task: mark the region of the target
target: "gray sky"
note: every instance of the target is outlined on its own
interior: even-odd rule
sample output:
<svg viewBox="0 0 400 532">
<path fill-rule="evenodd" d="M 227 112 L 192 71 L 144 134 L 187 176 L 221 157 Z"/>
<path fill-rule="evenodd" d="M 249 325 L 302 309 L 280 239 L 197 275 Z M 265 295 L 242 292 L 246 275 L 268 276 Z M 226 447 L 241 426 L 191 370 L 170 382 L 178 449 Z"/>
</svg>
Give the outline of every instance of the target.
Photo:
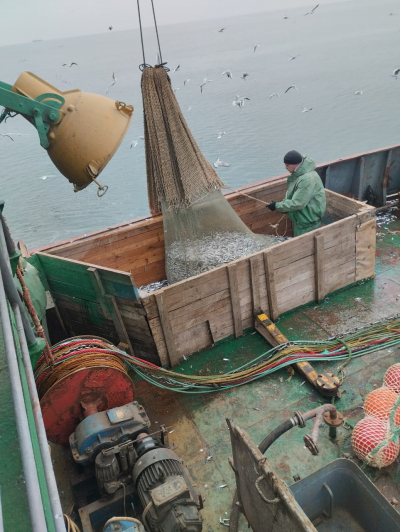
<svg viewBox="0 0 400 532">
<path fill-rule="evenodd" d="M 114 26 L 114 31 L 125 30 L 138 27 L 137 5 L 135 0 L 68 0 L 64 3 L 60 0 L 10 0 L 3 3 L 1 10 L 2 26 L 0 34 L 0 45 L 8 45 L 40 39 L 46 40 L 105 32 L 110 25 Z M 154 0 L 158 25 L 179 23 L 188 21 L 220 18 L 223 26 L 223 18 L 233 16 L 271 10 L 279 10 L 305 6 L 311 9 L 319 0 L 158 0 Z M 145 26 L 151 25 L 151 0 L 141 0 L 142 20 Z M 347 0 L 321 0 L 321 4 Z"/>
</svg>

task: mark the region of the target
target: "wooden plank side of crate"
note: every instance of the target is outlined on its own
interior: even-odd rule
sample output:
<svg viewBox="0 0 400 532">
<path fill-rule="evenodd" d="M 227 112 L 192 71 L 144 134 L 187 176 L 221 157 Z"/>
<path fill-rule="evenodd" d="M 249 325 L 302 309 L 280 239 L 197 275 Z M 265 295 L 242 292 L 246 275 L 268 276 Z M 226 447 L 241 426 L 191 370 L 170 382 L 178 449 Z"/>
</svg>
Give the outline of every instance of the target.
<svg viewBox="0 0 400 532">
<path fill-rule="evenodd" d="M 343 206 L 343 209 L 347 210 L 348 215 L 356 214 L 359 211 L 369 207 L 364 203 L 357 200 L 337 193 L 329 189 L 325 189 L 326 195 L 326 200 L 328 205 L 332 201 L 339 203 Z"/>
<path fill-rule="evenodd" d="M 80 321 L 86 328 L 86 334 L 94 334 L 99 335 L 98 329 L 102 326 L 107 337 L 113 336 L 118 337 L 119 341 L 128 344 L 132 353 L 136 345 L 140 345 L 140 350 L 143 356 L 143 349 L 147 346 L 149 354 L 143 357 L 155 363 L 159 362 L 153 338 L 146 319 L 145 312 L 137 295 L 137 291 L 130 274 L 96 266 L 92 266 L 75 260 L 50 255 L 38 252 L 37 257 L 40 262 L 61 315 L 67 314 L 68 322 L 64 324 L 68 327 L 69 322 L 73 321 L 77 330 L 76 323 Z M 122 313 L 120 307 L 124 307 Z"/>
<path fill-rule="evenodd" d="M 208 322 L 207 320 L 177 334 L 176 338 L 177 348 L 177 352 L 176 359 L 173 359 L 173 366 L 177 365 L 181 357 L 208 347 L 213 344 L 213 339 Z"/>
<path fill-rule="evenodd" d="M 314 237 L 315 247 L 315 272 L 316 294 L 316 298 L 319 303 L 324 297 L 326 288 L 325 285 L 325 259 L 324 238 L 324 234 L 319 234 Z"/>
<path fill-rule="evenodd" d="M 356 281 L 371 277 L 375 274 L 375 259 L 376 237 L 376 220 L 372 219 L 362 224 L 357 228 L 356 237 Z"/>
<path fill-rule="evenodd" d="M 279 313 L 293 309 L 307 302 L 317 300 L 315 269 L 315 264 L 309 266 L 311 267 L 314 274 L 302 279 L 295 278 L 289 288 L 281 289 L 278 294 Z M 355 252 L 351 250 L 346 254 L 341 254 L 334 260 L 330 264 L 326 264 L 324 273 L 325 281 L 325 293 L 332 292 L 331 283 L 337 284 L 336 278 L 339 274 L 339 278 L 344 267 L 347 273 L 349 268 L 355 273 Z M 351 283 L 345 282 L 342 286 L 338 286 L 335 290 Z"/>
<path fill-rule="evenodd" d="M 273 268 L 267 263 L 268 276 L 263 272 L 262 284 L 263 288 L 263 306 L 268 301 L 268 312 L 272 315 L 270 308 L 271 296 L 267 297 L 267 288 L 273 295 L 273 286 L 275 282 L 276 300 L 275 315 L 315 299 L 315 236 L 318 232 L 299 237 L 300 242 L 293 242 L 296 253 L 292 257 L 289 241 L 275 246 L 269 250 L 234 262 L 240 275 L 237 275 L 238 281 L 242 327 L 247 323 L 252 323 L 253 297 L 250 270 L 250 260 L 254 260 L 265 253 L 274 253 Z M 219 335 L 221 331 L 229 336 L 235 331 L 231 308 L 231 296 L 229 290 L 229 277 L 222 272 L 225 267 L 221 267 L 163 289 L 165 300 L 171 303 L 170 315 L 172 334 L 179 338 L 184 332 L 207 322 L 214 342 L 221 339 Z M 324 251 L 328 271 L 348 271 L 352 264 L 354 269 L 354 250 L 351 245 L 356 225 L 356 216 L 350 219 L 342 220 L 324 228 Z M 197 345 L 195 338 L 190 340 L 190 347 L 198 351 L 206 338 L 205 332 Z M 143 303 L 146 310 L 151 312 L 153 305 Z M 178 354 L 184 353 L 185 347 L 180 343 Z M 336 277 L 332 275 L 332 282 L 337 283 Z M 277 256 L 279 260 L 277 268 L 275 262 Z M 272 306 L 275 298 L 272 294 Z M 153 319 L 157 316 L 153 313 Z"/>
<path fill-rule="evenodd" d="M 156 348 L 160 363 L 161 366 L 168 366 L 170 365 L 168 352 L 161 324 L 160 318 L 158 317 L 149 320 L 149 325 L 153 338 Z"/>
<path fill-rule="evenodd" d="M 122 226 L 105 230 L 71 242 L 51 247 L 50 250 L 46 250 L 47 253 L 55 254 L 67 257 L 74 255 L 78 255 L 81 257 L 98 249 L 104 248 L 115 243 L 133 239 L 140 242 L 146 239 L 146 234 L 154 231 L 158 231 L 163 234 L 162 216 L 152 217 L 151 216 L 147 219 L 137 221 L 133 220 Z M 73 257 L 76 259 L 79 257 Z"/>
</svg>

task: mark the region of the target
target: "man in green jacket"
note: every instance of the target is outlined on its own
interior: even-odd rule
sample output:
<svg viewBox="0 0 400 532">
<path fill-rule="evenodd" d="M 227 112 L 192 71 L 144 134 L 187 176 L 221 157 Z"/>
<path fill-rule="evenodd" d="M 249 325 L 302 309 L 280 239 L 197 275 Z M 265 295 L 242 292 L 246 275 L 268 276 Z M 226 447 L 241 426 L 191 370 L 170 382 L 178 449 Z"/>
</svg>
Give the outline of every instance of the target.
<svg viewBox="0 0 400 532">
<path fill-rule="evenodd" d="M 292 150 L 285 155 L 284 160 L 286 168 L 291 174 L 288 178 L 287 183 L 287 191 L 284 199 L 280 202 L 272 201 L 267 207 L 272 211 L 276 210 L 283 213 L 287 213 L 293 224 L 295 237 L 316 229 L 320 227 L 322 218 L 325 212 L 326 206 L 325 190 L 321 180 L 318 174 L 315 170 L 316 166 L 313 160 L 306 156 L 303 157 L 299 152 Z"/>
</svg>

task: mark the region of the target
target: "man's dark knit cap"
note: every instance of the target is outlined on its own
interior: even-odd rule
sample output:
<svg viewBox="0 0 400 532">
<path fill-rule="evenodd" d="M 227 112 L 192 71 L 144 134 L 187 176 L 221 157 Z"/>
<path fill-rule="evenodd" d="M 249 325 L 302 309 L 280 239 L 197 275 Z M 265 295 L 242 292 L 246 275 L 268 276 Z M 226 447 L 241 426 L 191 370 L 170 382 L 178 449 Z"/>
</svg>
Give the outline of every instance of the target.
<svg viewBox="0 0 400 532">
<path fill-rule="evenodd" d="M 299 164 L 303 161 L 303 157 L 302 156 L 299 152 L 295 150 L 290 150 L 292 151 L 287 152 L 285 156 L 284 157 L 284 163 L 287 164 Z"/>
</svg>

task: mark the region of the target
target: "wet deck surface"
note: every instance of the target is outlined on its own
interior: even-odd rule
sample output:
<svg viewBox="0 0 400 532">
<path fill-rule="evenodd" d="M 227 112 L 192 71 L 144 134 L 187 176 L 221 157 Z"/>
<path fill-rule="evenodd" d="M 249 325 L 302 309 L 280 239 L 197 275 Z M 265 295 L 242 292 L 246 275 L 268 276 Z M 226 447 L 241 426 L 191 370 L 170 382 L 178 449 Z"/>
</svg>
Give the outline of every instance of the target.
<svg viewBox="0 0 400 532">
<path fill-rule="evenodd" d="M 165 424 L 174 431 L 168 436 L 180 457 L 184 459 L 205 500 L 203 531 L 212 532 L 224 529 L 218 519 L 228 517 L 236 482 L 227 460 L 231 454 L 230 441 L 226 418 L 230 416 L 258 445 L 268 433 L 297 410 L 304 412 L 327 402 L 297 374 L 287 383 L 288 373 L 283 369 L 259 380 L 234 389 L 210 394 L 192 395 L 179 394 L 157 388 L 144 381 L 136 381 L 137 398 L 144 406 L 155 428 L 158 424 Z M 400 235 L 393 232 L 400 229 L 400 219 L 378 227 L 375 279 L 349 289 L 330 297 L 320 305 L 311 305 L 290 314 L 279 321 L 278 327 L 291 340 L 322 340 L 398 313 L 400 309 Z M 321 428 L 319 443 L 319 455 L 313 456 L 304 448 L 303 435 L 312 429 L 311 421 L 306 429 L 295 428 L 280 438 L 267 452 L 267 456 L 275 470 L 288 485 L 292 484 L 294 475 L 305 477 L 346 452 L 353 456 L 350 441 L 351 430 L 339 427 L 336 442 L 329 438 L 327 425 Z M 386 368 L 400 360 L 400 348 L 389 348 L 355 359 L 346 367 L 346 376 L 341 389 L 345 391 L 335 404 L 353 426 L 363 416 L 362 405 L 367 394 L 381 385 Z M 249 332 L 244 337 L 221 344 L 193 356 L 181 365 L 178 371 L 221 373 L 238 366 L 241 361 L 250 360 L 270 347 L 260 335 Z M 396 498 L 400 502 L 400 466 L 397 460 L 393 465 L 381 470 L 367 468 L 366 472 L 388 499 Z M 339 362 L 314 364 L 316 369 L 338 373 Z M 212 460 L 206 461 L 207 456 L 212 456 Z"/>
</svg>

